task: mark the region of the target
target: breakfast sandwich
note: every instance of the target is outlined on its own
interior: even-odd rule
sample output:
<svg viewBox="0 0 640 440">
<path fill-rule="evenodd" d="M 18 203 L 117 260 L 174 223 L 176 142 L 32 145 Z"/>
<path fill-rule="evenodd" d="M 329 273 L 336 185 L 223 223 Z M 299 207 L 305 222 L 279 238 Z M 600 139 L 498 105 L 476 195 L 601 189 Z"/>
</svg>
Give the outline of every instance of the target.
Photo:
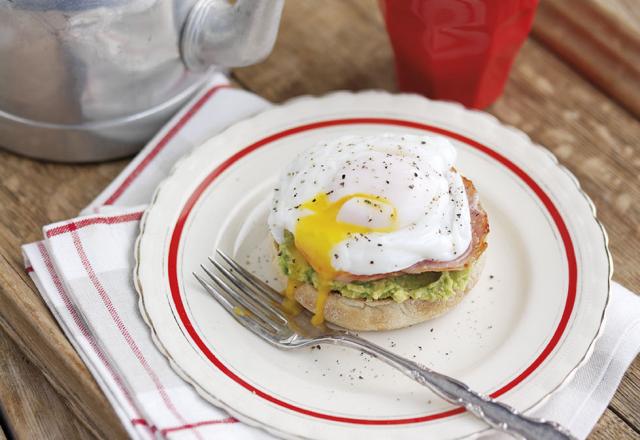
<svg viewBox="0 0 640 440">
<path fill-rule="evenodd" d="M 483 266 L 483 253 L 487 246 L 488 220 L 473 183 L 455 169 L 456 151 L 446 137 L 406 134 L 384 134 L 371 136 L 347 136 L 321 143 L 303 152 L 288 165 L 275 188 L 268 223 L 275 243 L 278 266 L 287 280 L 284 305 L 293 310 L 299 304 L 314 313 L 313 323 L 320 324 L 324 320 L 352 330 L 382 330 L 406 327 L 438 316 L 455 306 L 476 283 Z"/>
</svg>

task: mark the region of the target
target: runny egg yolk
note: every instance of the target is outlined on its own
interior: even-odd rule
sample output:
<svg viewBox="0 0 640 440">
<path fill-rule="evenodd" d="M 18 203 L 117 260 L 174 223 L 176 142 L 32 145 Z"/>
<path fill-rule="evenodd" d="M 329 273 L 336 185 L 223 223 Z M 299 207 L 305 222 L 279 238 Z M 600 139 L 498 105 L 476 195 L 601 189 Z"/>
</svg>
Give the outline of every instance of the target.
<svg viewBox="0 0 640 440">
<path fill-rule="evenodd" d="M 395 208 L 386 198 L 374 195 L 359 193 L 352 194 L 331 202 L 326 193 L 321 193 L 312 199 L 302 204 L 299 208 L 311 211 L 309 215 L 299 218 L 294 231 L 295 245 L 318 275 L 317 298 L 312 324 L 319 325 L 324 321 L 324 306 L 330 291 L 332 281 L 338 272 L 332 264 L 333 259 L 338 257 L 331 252 L 335 246 L 347 238 L 350 234 L 393 231 L 397 220 L 397 212 Z M 373 227 L 350 223 L 338 220 L 338 215 L 343 205 L 354 198 L 362 199 L 366 203 L 376 206 L 382 206 L 391 207 L 389 223 L 384 227 Z M 295 286 L 290 282 L 285 295 L 291 301 Z"/>
<path fill-rule="evenodd" d="M 294 316 L 300 312 L 300 305 L 296 302 L 295 297 L 295 290 L 298 286 L 295 281 L 291 278 L 289 278 L 287 286 L 283 294 L 284 296 L 284 300 L 282 304 L 285 311 L 286 312 Z"/>
</svg>

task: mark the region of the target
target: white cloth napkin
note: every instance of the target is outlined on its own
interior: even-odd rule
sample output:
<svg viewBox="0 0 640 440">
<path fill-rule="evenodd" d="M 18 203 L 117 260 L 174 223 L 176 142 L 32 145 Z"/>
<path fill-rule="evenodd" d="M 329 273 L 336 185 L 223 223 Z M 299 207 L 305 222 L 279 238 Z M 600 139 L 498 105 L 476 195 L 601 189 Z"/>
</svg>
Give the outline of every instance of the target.
<svg viewBox="0 0 640 440">
<path fill-rule="evenodd" d="M 223 75 L 215 75 L 208 86 L 174 117 L 102 194 L 84 210 L 81 217 L 43 227 L 44 240 L 23 246 L 26 268 L 61 327 L 96 379 L 132 438 L 149 438 L 161 436 L 172 438 L 271 439 L 269 434 L 238 422 L 200 397 L 191 386 L 178 376 L 152 342 L 149 330 L 138 312 L 137 297 L 131 277 L 133 266 L 133 248 L 143 210 L 158 183 L 164 178 L 178 158 L 209 137 L 234 122 L 265 109 L 270 104 L 251 93 L 231 88 Z M 567 385 L 533 414 L 557 421 L 570 428 L 580 439 L 586 437 L 608 404 L 628 366 L 640 349 L 640 298 L 619 285 L 614 284 L 605 329 L 590 359 Z"/>
</svg>

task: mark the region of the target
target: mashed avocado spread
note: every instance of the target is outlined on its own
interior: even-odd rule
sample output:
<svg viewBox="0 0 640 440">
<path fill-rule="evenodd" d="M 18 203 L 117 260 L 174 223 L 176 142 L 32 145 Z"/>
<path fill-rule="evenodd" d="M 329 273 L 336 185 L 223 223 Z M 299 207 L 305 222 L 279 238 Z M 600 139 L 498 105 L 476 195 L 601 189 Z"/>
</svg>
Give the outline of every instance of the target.
<svg viewBox="0 0 640 440">
<path fill-rule="evenodd" d="M 417 274 L 406 274 L 373 281 L 354 281 L 349 283 L 337 281 L 332 281 L 331 290 L 339 292 L 343 296 L 355 299 L 369 299 L 373 300 L 392 299 L 399 303 L 409 299 L 417 299 L 430 301 L 443 300 L 450 296 L 455 292 L 465 288 L 469 279 L 470 267 L 460 271 L 428 272 Z M 317 288 L 318 284 L 317 274 L 295 247 L 293 234 L 285 230 L 285 241 L 279 245 L 278 258 L 279 265 L 284 274 L 298 282 L 311 284 Z"/>
</svg>

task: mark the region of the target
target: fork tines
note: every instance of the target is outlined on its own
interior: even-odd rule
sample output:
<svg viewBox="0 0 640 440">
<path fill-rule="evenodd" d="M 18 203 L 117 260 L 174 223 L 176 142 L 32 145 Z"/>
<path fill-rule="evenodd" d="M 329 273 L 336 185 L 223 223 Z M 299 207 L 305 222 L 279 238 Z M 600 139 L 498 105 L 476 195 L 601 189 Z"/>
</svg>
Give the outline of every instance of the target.
<svg viewBox="0 0 640 440">
<path fill-rule="evenodd" d="M 253 275 L 224 253 L 218 250 L 217 254 L 221 257 L 223 263 L 217 261 L 209 256 L 209 260 L 216 270 L 211 270 L 204 265 L 200 265 L 209 280 L 207 280 L 195 273 L 193 274 L 200 283 L 234 319 L 262 338 L 273 342 L 272 337 L 288 328 L 288 319 L 284 312 L 280 309 L 279 304 L 281 297 L 276 291 Z"/>
</svg>

